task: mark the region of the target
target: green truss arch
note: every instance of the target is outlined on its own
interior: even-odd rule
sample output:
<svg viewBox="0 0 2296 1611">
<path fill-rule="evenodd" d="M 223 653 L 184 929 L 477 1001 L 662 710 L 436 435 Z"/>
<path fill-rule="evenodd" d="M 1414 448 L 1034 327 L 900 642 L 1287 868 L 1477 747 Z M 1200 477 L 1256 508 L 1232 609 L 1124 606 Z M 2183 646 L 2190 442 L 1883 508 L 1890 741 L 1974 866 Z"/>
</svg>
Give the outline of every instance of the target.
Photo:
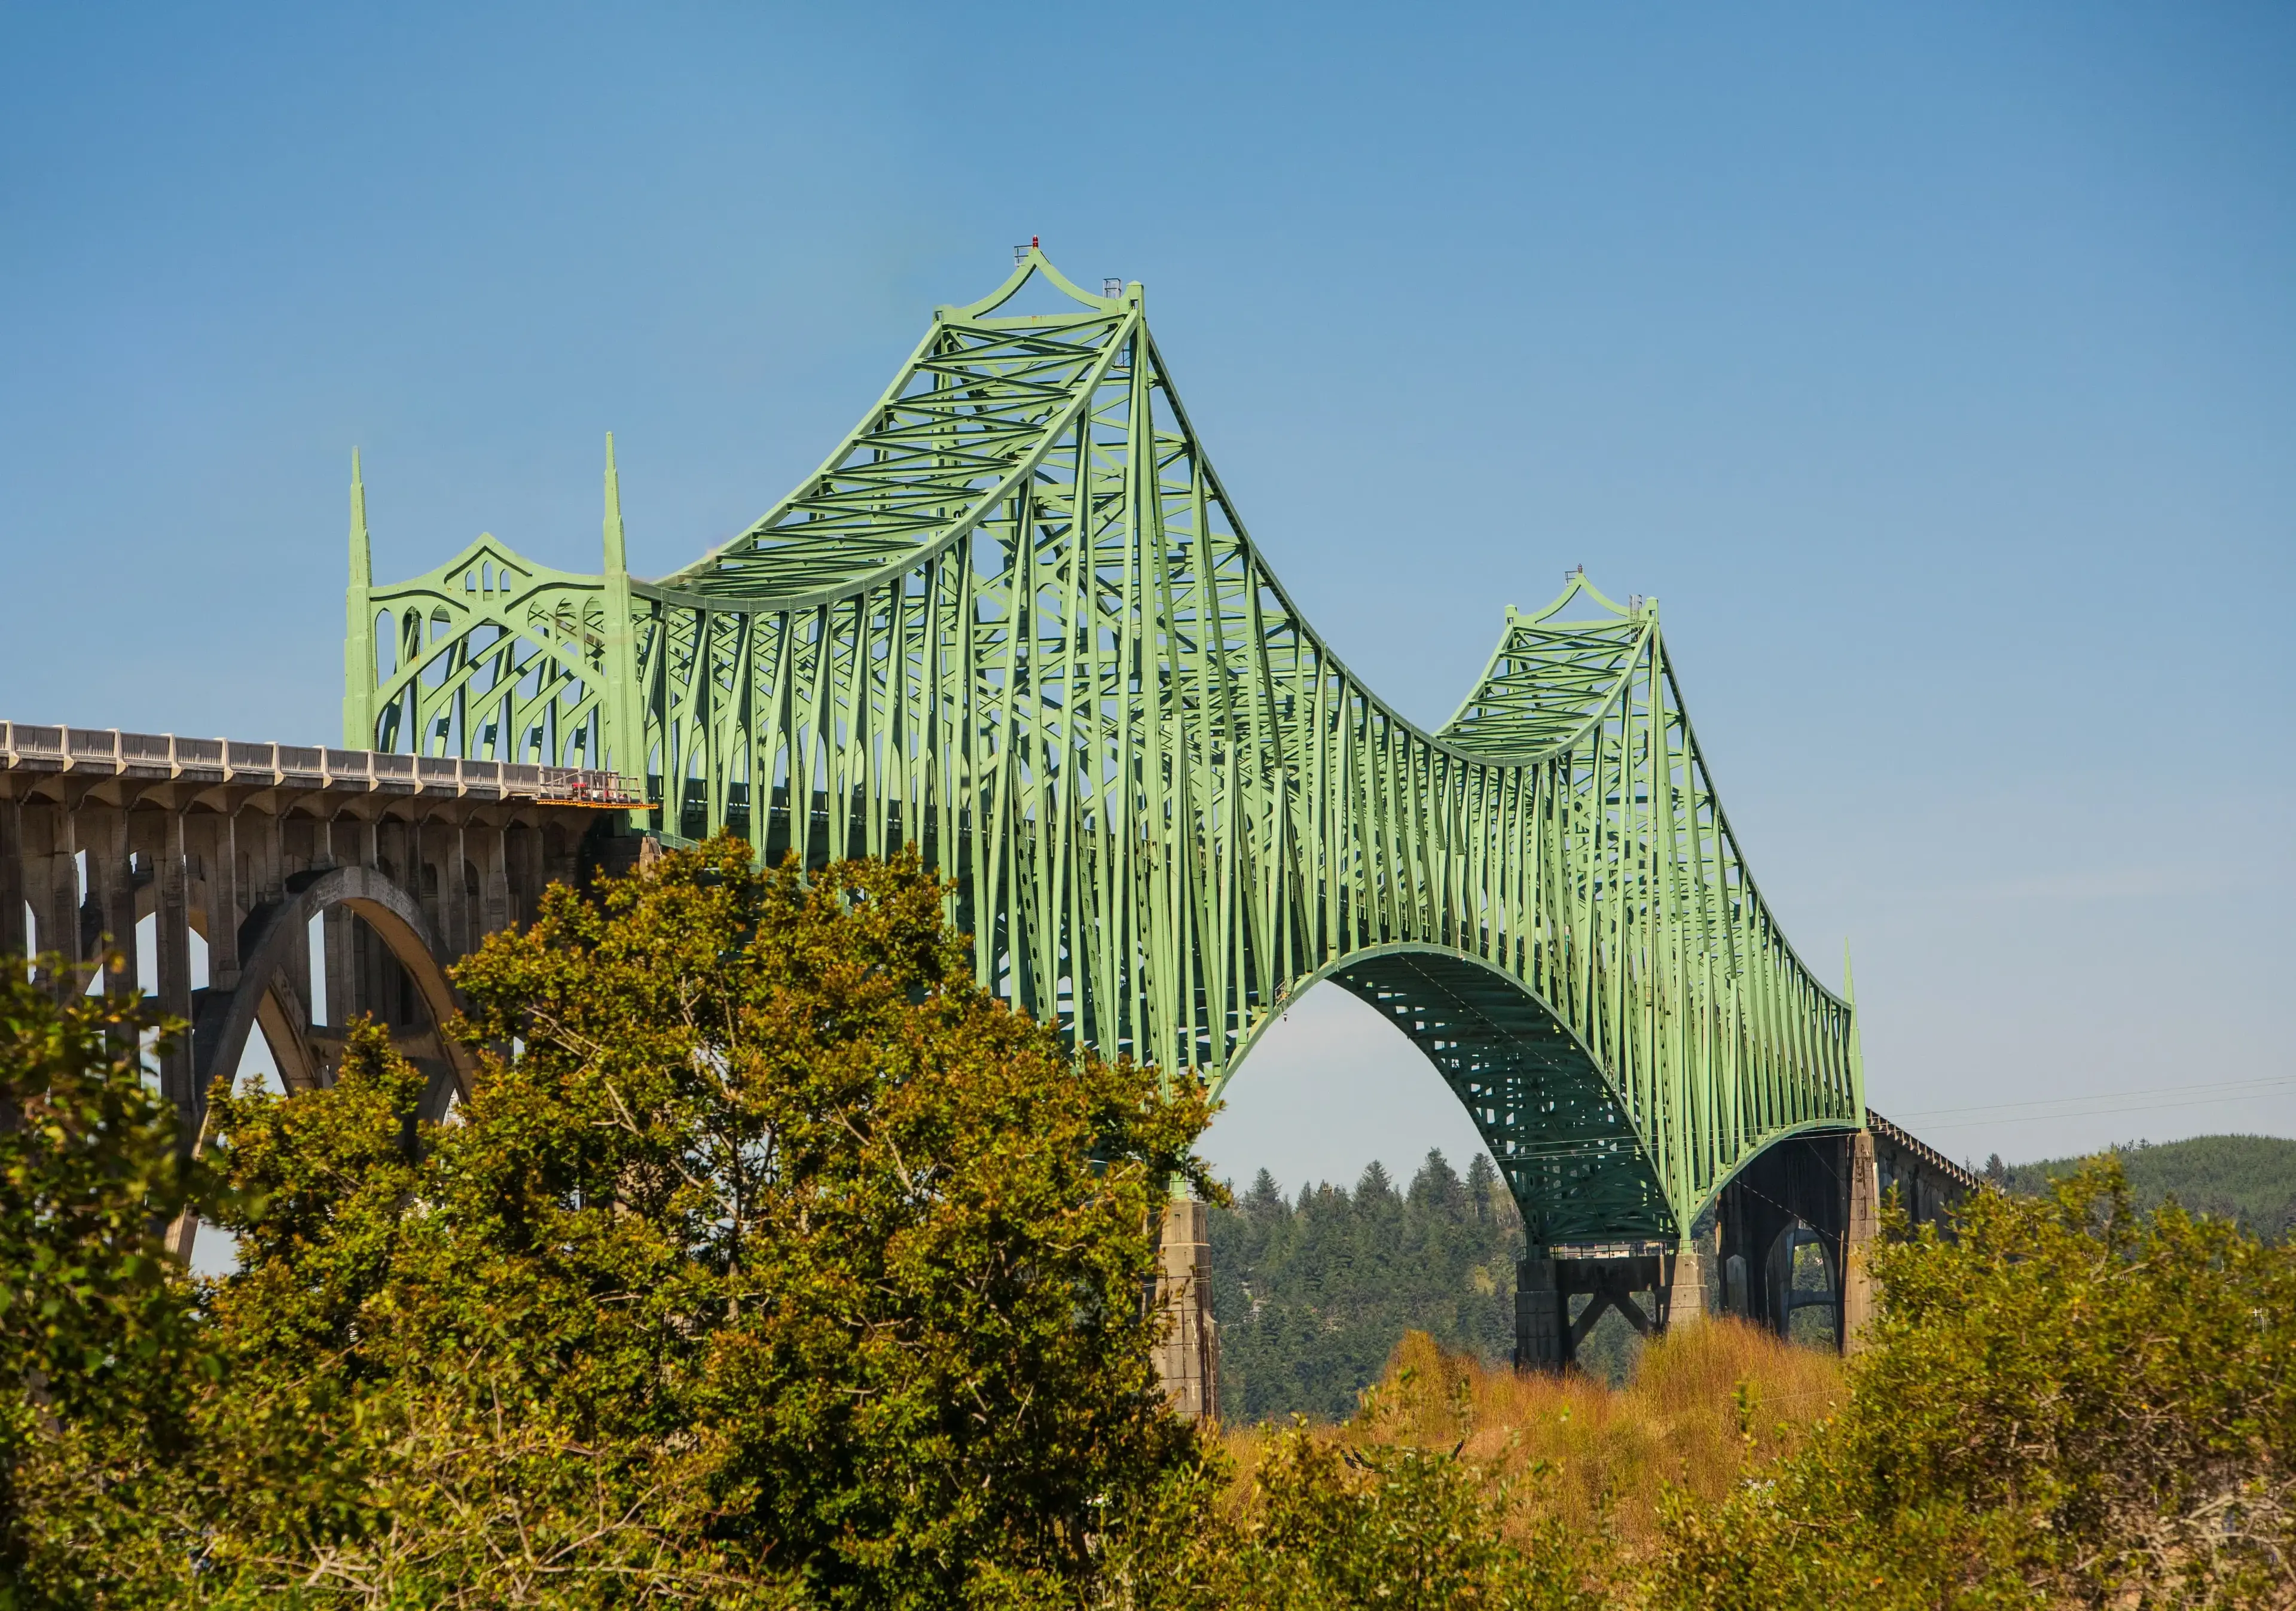
<svg viewBox="0 0 2296 1611">
<path fill-rule="evenodd" d="M 487 536 L 428 576 L 374 587 L 355 458 L 344 742 L 365 747 L 610 769 L 645 794 L 633 825 L 677 839 L 734 829 L 769 858 L 882 854 L 909 842 L 957 884 L 951 916 L 972 934 L 981 980 L 1080 1042 L 1226 1081 L 1293 994 L 1325 978 L 1376 1006 L 1427 1054 L 1481 1130 L 1538 1243 L 1687 1237 L 1737 1168 L 1784 1135 L 1865 1123 L 1854 1009 L 1820 983 L 1789 944 L 1747 870 L 1684 709 L 1653 600 L 1611 601 L 1577 573 L 1551 604 L 1508 618 L 1481 681 L 1445 726 L 1428 733 L 1385 704 L 1311 629 L 1253 544 L 1190 423 L 1148 325 L 1141 285 L 1095 296 L 1034 250 L 980 302 L 941 308 L 890 387 L 815 473 L 732 542 L 657 582 L 628 575 L 610 438 L 603 574 L 541 567 Z"/>
</svg>

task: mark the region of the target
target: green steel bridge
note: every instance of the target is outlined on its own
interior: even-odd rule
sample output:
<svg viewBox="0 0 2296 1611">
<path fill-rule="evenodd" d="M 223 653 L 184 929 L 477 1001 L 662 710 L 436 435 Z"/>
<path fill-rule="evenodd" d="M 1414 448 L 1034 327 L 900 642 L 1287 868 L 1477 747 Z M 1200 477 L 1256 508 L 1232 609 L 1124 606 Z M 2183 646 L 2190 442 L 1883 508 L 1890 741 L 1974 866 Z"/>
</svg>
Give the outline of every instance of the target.
<svg viewBox="0 0 2296 1611">
<path fill-rule="evenodd" d="M 1483 677 L 1445 725 L 1428 732 L 1385 704 L 1306 621 L 1250 537 L 1182 403 L 1136 284 L 1080 289 L 1032 247 L 980 302 L 940 308 L 883 395 L 811 475 L 735 539 L 658 581 L 629 575 L 609 438 L 602 574 L 558 572 L 486 536 L 426 576 L 375 586 L 355 458 L 343 742 L 356 750 L 609 770 L 644 799 L 627 826 L 678 841 L 733 829 L 769 859 L 884 854 L 909 842 L 955 884 L 951 916 L 972 935 L 980 979 L 1084 1045 L 1201 1073 L 1218 1092 L 1299 991 L 1326 979 L 1375 1007 L 1422 1049 L 1470 1113 L 1521 1208 L 1533 1245 L 1657 1244 L 1686 1249 L 1735 1176 L 1777 1142 L 1866 1127 L 1856 1015 L 1790 945 L 1750 874 L 1685 710 L 1653 598 L 1613 602 L 1576 572 L 1551 604 L 1506 614 Z"/>
</svg>

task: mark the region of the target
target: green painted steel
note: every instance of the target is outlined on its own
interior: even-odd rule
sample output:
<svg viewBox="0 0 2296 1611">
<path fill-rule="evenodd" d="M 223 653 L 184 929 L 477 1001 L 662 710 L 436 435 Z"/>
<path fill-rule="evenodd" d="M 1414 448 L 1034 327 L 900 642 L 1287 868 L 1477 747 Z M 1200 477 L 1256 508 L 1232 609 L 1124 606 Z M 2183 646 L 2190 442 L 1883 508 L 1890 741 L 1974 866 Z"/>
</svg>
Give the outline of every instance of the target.
<svg viewBox="0 0 2296 1611">
<path fill-rule="evenodd" d="M 1508 618 L 1481 683 L 1439 732 L 1423 732 L 1381 701 L 1310 629 L 1254 547 L 1193 430 L 1147 325 L 1141 286 L 1090 295 L 1031 249 L 988 298 L 937 310 L 925 337 L 859 425 L 793 493 L 717 553 L 657 582 L 628 576 L 610 438 L 603 574 L 559 573 L 485 536 L 436 572 L 391 587 L 372 586 L 356 459 L 344 741 L 360 746 L 617 769 L 653 802 L 634 823 L 687 839 L 733 827 L 770 858 L 882 853 L 910 841 L 959 884 L 951 915 L 972 934 L 982 980 L 1100 1051 L 1195 1067 L 1220 1087 L 1298 990 L 1326 977 L 1379 1007 L 1424 1050 L 1472 1114 L 1540 1243 L 1686 1237 L 1737 1167 L 1782 1135 L 1864 1122 L 1855 1016 L 1797 958 L 1751 881 L 1685 713 L 1652 599 L 1615 604 L 1575 573 L 1552 604 Z M 1055 310 L 1010 312 L 1024 294 Z"/>
</svg>

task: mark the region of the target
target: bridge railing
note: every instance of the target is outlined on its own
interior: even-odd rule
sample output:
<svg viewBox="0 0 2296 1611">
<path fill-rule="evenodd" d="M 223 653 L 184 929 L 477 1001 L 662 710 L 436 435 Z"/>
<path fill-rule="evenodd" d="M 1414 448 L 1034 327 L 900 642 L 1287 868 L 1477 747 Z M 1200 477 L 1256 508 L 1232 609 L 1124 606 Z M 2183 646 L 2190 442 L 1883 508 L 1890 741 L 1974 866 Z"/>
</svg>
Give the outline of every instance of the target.
<svg viewBox="0 0 2296 1611">
<path fill-rule="evenodd" d="M 1867 1122 L 1876 1137 L 1918 1160 L 1927 1169 L 1965 1192 L 1975 1192 L 1982 1183 L 1981 1178 L 1868 1107 Z"/>
<path fill-rule="evenodd" d="M 104 773 L 122 777 L 367 792 L 447 793 L 614 809 L 644 804 L 643 797 L 614 772 L 501 761 L 408 754 L 0 721 L 0 766 L 11 769 Z"/>
</svg>

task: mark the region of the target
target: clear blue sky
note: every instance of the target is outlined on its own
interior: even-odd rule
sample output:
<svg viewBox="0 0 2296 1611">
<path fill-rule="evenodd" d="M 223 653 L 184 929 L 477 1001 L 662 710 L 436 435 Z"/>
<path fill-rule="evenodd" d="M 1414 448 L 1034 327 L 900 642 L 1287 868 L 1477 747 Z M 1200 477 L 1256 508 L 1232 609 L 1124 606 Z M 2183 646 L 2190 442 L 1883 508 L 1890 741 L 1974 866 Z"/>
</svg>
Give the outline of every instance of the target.
<svg viewBox="0 0 2296 1611">
<path fill-rule="evenodd" d="M 1260 544 L 1329 639 L 1407 712 L 1439 720 L 1477 671 L 1506 603 L 1541 603 L 1574 563 L 1611 591 L 1656 594 L 1732 816 L 1788 929 L 1830 980 L 1853 940 L 1872 1096 L 1957 1153 L 2022 1155 L 2232 1127 L 2294 1132 L 2291 617 L 2296 520 L 2296 12 L 2285 6 L 1201 7 L 94 7 L 0 4 L 0 710 L 21 719 L 307 740 L 336 729 L 348 455 L 364 448 L 380 574 L 412 574 L 486 529 L 549 563 L 595 567 L 601 437 L 617 432 L 635 566 L 665 571 L 736 530 L 804 473 L 877 392 L 936 303 L 978 296 L 1033 233 L 1073 276 L 1139 278 L 1190 408 Z M 1341 1176 L 1464 1134 L 1430 1071 L 1321 1001 L 1239 1081 L 1213 1150 L 1230 1168 Z M 1979 1106 L 2276 1078 L 2278 1089 L 2231 1101 L 2013 1121 Z"/>
</svg>

